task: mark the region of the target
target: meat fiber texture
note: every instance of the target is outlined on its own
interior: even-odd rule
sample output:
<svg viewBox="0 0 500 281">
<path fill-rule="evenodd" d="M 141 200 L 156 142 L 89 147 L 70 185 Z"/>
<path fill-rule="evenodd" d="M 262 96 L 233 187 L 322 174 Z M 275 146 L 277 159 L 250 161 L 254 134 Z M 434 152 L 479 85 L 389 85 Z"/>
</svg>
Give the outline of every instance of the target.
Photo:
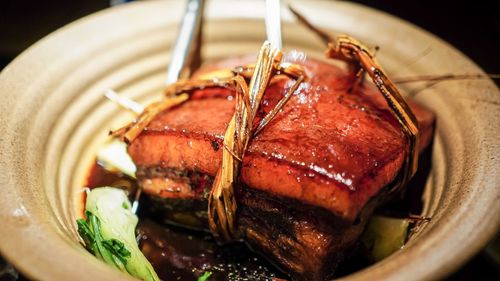
<svg viewBox="0 0 500 281">
<path fill-rule="evenodd" d="M 353 244 L 361 232 L 367 218 L 376 206 L 385 188 L 394 181 L 407 154 L 407 142 L 401 129 L 380 93 L 368 82 L 353 89 L 355 77 L 336 65 L 310 59 L 300 63 L 305 67 L 309 79 L 302 83 L 289 101 L 263 131 L 252 139 L 244 156 L 240 173 L 240 186 L 237 190 L 239 228 L 252 246 L 269 255 L 272 261 L 298 279 L 321 280 L 330 276 L 335 264 L 342 259 L 342 252 Z M 145 192 L 157 198 L 206 201 L 208 191 L 215 175 L 221 164 L 223 135 L 234 112 L 234 92 L 216 88 L 196 91 L 188 102 L 159 114 L 130 145 L 128 150 L 138 169 L 138 180 Z M 273 80 L 266 91 L 257 120 L 272 108 L 293 84 L 292 80 L 282 76 Z M 409 103 L 418 120 L 421 133 L 420 150 L 427 145 L 432 137 L 434 114 L 415 103 Z M 239 61 L 234 59 L 206 68 L 198 73 L 204 73 L 222 66 L 237 66 Z"/>
</svg>

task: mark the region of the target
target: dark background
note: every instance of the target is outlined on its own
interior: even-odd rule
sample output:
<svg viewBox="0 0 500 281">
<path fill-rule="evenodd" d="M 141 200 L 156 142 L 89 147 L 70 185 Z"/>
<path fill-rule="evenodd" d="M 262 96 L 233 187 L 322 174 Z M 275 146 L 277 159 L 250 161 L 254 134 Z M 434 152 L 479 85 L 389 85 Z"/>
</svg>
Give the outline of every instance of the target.
<svg viewBox="0 0 500 281">
<path fill-rule="evenodd" d="M 494 4 L 499 2 L 479 0 L 473 1 L 425 0 L 421 1 L 411 0 L 400 1 L 396 0 L 354 0 L 356 2 L 382 10 L 407 20 L 435 34 L 460 50 L 481 66 L 487 73 L 500 73 L 499 37 L 500 33 L 500 9 Z M 47 34 L 64 25 L 81 17 L 109 6 L 110 0 L 75 0 L 71 1 L 59 0 L 0 0 L 0 67 L 4 66 L 20 52 Z"/>
<path fill-rule="evenodd" d="M 410 0 L 402 1 L 395 0 L 391 1 L 375 0 L 377 1 L 355 0 L 356 2 L 382 10 L 411 22 L 435 34 L 448 42 L 473 60 L 488 73 L 500 73 L 499 37 L 500 33 L 500 9 L 495 5 L 495 1 L 451 1 L 447 0 L 423 1 Z M 57 0 L 1 0 L 0 5 L 0 69 L 6 65 L 17 55 L 32 44 L 47 34 L 64 25 L 79 18 L 109 6 L 110 0 L 75 0 L 71 1 Z M 483 252 L 482 252 L 449 278 L 449 280 L 500 280 L 500 268 L 494 266 Z"/>
<path fill-rule="evenodd" d="M 431 1 L 426 0 L 420 1 L 410 0 L 396 1 L 398 0 L 389 1 L 377 0 L 373 1 L 363 0 L 355 0 L 354 2 L 364 4 L 397 16 L 406 20 L 435 34 L 460 50 L 483 68 L 488 73 L 500 73 L 500 48 L 499 40 L 500 32 L 500 1 L 485 1 L 481 0 L 471 1 L 453 1 L 445 0 L 441 1 L 437 0 Z"/>
<path fill-rule="evenodd" d="M 489 73 L 500 73 L 499 37 L 500 33 L 500 9 L 494 4 L 499 1 L 486 1 L 482 0 L 470 1 L 455 1 L 445 0 L 441 1 L 393 0 L 377 0 L 373 1 L 363 0 L 354 0 L 356 2 L 382 10 L 407 20 L 435 34 L 448 42 L 467 55 Z M 71 1 L 57 0 L 0 0 L 0 67 L 4 66 L 23 50 L 41 38 L 59 27 L 86 15 L 104 8 L 109 7 L 110 0 L 75 0 Z"/>
</svg>

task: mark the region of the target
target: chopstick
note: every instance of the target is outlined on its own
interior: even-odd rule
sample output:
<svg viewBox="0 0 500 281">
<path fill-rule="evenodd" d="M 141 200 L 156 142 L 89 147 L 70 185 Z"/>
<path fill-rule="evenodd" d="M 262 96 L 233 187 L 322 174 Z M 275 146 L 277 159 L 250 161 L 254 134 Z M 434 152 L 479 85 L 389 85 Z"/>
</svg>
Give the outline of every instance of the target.
<svg viewBox="0 0 500 281">
<path fill-rule="evenodd" d="M 267 39 L 271 44 L 272 46 L 281 50 L 282 48 L 281 22 L 280 9 L 280 0 L 266 0 L 266 10 L 265 23 L 266 29 Z"/>
<path fill-rule="evenodd" d="M 170 66 L 169 64 L 165 82 L 167 85 L 175 82 L 181 78 L 188 78 L 193 70 L 195 64 L 199 62 L 195 62 L 199 57 L 202 15 L 204 6 L 204 0 L 188 0 L 187 6 L 175 44 L 171 56 Z"/>
</svg>

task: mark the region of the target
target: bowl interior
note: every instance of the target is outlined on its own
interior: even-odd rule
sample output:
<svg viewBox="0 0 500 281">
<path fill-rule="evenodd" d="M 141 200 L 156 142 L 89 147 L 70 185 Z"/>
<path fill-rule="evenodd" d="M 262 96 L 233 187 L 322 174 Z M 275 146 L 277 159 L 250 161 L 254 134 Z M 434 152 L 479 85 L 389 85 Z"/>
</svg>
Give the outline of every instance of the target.
<svg viewBox="0 0 500 281">
<path fill-rule="evenodd" d="M 8 224 L 1 231 L 0 251 L 26 274 L 34 279 L 57 280 L 78 277 L 83 280 L 114 280 L 124 277 L 97 261 L 79 245 L 75 221 L 80 216 L 82 184 L 98 148 L 107 138 L 107 132 L 131 120 L 133 116 L 105 99 L 102 92 L 110 87 L 121 94 L 145 104 L 161 96 L 170 49 L 178 28 L 179 12 L 184 9 L 182 3 L 153 1 L 114 8 L 80 20 L 47 37 L 24 53 L 5 69 L 0 78 L 0 91 L 4 99 L 2 109 L 6 114 L 0 123 L 5 134 L 1 142 L 1 166 L 5 173 L 0 180 L 7 193 L 0 200 L 0 217 Z M 432 217 L 431 221 L 418 231 L 403 249 L 381 262 L 344 278 L 350 280 L 360 280 L 368 278 L 418 280 L 439 278 L 456 268 L 484 245 L 498 227 L 499 206 L 494 202 L 500 195 L 496 182 L 500 179 L 493 169 L 499 165 L 498 139 L 492 137 L 500 128 L 493 120 L 498 120 L 500 100 L 497 89 L 491 81 L 448 81 L 425 88 L 422 83 L 401 85 L 400 89 L 437 113 L 437 124 L 432 157 L 432 169 L 425 185 L 423 215 Z M 296 6 L 315 23 L 333 33 L 347 33 L 370 46 L 381 46 L 377 57 L 391 77 L 413 76 L 422 74 L 483 73 L 480 69 L 456 50 L 426 32 L 385 14 L 353 4 L 332 2 L 294 2 Z M 224 1 L 209 2 L 203 42 L 203 59 L 208 62 L 232 56 L 255 53 L 266 36 L 258 1 L 243 1 L 229 4 Z M 325 46 L 311 32 L 294 22 L 290 14 L 285 13 L 284 34 L 285 50 L 300 50 L 313 57 L 321 57 Z"/>
</svg>

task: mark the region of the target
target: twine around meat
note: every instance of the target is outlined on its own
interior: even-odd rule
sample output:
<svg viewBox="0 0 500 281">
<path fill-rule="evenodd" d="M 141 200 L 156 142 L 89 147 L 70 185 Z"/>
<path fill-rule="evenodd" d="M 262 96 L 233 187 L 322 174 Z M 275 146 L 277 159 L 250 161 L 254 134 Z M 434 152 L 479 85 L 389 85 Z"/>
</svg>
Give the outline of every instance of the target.
<svg viewBox="0 0 500 281">
<path fill-rule="evenodd" d="M 282 55 L 281 51 L 272 47 L 267 41 L 262 44 L 256 64 L 230 70 L 217 71 L 217 76 L 210 79 L 179 81 L 167 87 L 164 100 L 150 105 L 145 110 L 134 122 L 110 134 L 130 144 L 158 114 L 163 111 L 181 104 L 189 99 L 189 94 L 195 90 L 214 87 L 232 89 L 236 96 L 235 111 L 226 129 L 223 142 L 222 161 L 211 188 L 208 200 L 208 217 L 210 229 L 213 235 L 224 241 L 228 241 L 238 239 L 238 234 L 236 226 L 236 218 L 237 206 L 234 189 L 238 182 L 241 163 L 248 145 L 252 138 L 265 128 L 287 102 L 305 78 L 304 69 L 299 65 L 287 63 L 281 63 Z M 262 118 L 258 124 L 253 124 L 266 89 L 272 78 L 278 75 L 283 75 L 295 81 L 274 108 Z"/>
</svg>

